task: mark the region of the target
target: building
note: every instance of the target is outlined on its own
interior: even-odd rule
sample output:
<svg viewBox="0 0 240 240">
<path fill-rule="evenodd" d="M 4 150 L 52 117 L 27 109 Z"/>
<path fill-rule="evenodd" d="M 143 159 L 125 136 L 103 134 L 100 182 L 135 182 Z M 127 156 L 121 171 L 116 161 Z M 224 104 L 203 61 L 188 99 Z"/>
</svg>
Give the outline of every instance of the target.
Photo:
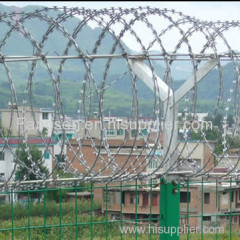
<svg viewBox="0 0 240 240">
<path fill-rule="evenodd" d="M 15 165 L 14 160 L 14 155 L 15 151 L 19 148 L 19 145 L 23 143 L 23 139 L 21 138 L 9 138 L 6 142 L 4 138 L 0 138 L 0 174 L 2 181 L 6 181 L 8 180 L 13 181 L 15 177 L 15 176 L 11 174 L 13 173 Z M 40 138 L 28 138 L 27 141 L 28 146 L 32 145 L 36 145 L 38 148 L 42 153 L 43 157 L 45 160 L 45 164 L 50 173 L 52 170 L 52 164 L 53 160 L 52 156 L 54 153 L 54 148 L 53 148 L 56 143 L 53 139 L 48 138 L 44 138 L 43 140 Z M 48 150 L 46 150 L 46 145 L 48 145 Z"/>
<path fill-rule="evenodd" d="M 215 146 L 216 142 L 214 141 L 208 141 L 208 142 L 197 140 L 191 140 L 187 142 L 180 142 L 180 143 L 178 147 L 179 154 L 180 152 L 179 159 L 180 161 L 184 161 L 182 165 L 180 166 L 180 170 L 184 170 L 182 171 L 188 170 L 190 171 L 194 169 L 190 166 L 192 165 L 196 170 L 197 168 L 200 170 L 204 167 L 203 172 L 205 172 L 211 169 L 213 169 L 214 165 L 214 155 L 211 153 L 215 151 Z"/>
<path fill-rule="evenodd" d="M 180 194 L 180 224 L 182 227 L 187 226 L 189 220 L 189 226 L 199 230 L 200 233 L 202 222 L 204 227 L 216 227 L 216 223 L 218 227 L 229 227 L 230 223 L 230 216 L 232 213 L 232 224 L 233 228 L 239 229 L 240 223 L 240 186 L 233 184 L 231 191 L 228 183 L 219 182 L 217 185 L 218 191 L 216 191 L 216 184 L 212 184 L 204 183 L 203 192 L 201 183 L 195 184 L 190 184 L 188 188 L 184 187 L 181 187 Z M 106 205 L 107 207 L 108 218 L 112 220 L 120 220 L 122 215 L 122 220 L 133 220 L 132 224 L 135 224 L 136 214 L 138 220 L 138 224 L 148 224 L 151 217 L 153 225 L 159 226 L 160 221 L 160 217 L 159 213 L 160 209 L 160 190 L 159 186 L 150 188 L 138 185 L 136 193 L 136 188 L 133 184 L 133 186 L 124 187 L 120 188 L 120 186 L 108 188 L 103 190 L 102 212 L 106 214 Z"/>
<path fill-rule="evenodd" d="M 53 110 L 48 108 L 34 108 L 33 110 L 29 107 L 25 107 L 19 106 L 21 107 L 11 107 L 8 109 L 1 109 L 1 117 L 2 129 L 3 129 L 10 132 L 10 136 L 24 136 L 24 129 L 25 131 L 27 136 L 40 136 L 39 132 L 43 133 L 44 130 L 44 135 L 50 137 L 53 129 Z"/>
<path fill-rule="evenodd" d="M 14 161 L 14 155 L 16 151 L 23 142 L 23 138 L 10 138 L 6 140 L 2 138 L 0 138 L 0 183 L 3 182 L 7 182 L 5 181 L 11 182 L 15 181 L 17 177 L 16 174 L 15 170 L 17 169 L 17 166 Z M 42 153 L 42 158 L 44 158 L 45 165 L 49 172 L 50 173 L 51 173 L 53 168 L 53 164 L 54 146 L 56 143 L 53 139 L 47 138 L 38 138 L 34 137 L 36 138 L 28 138 L 27 141 L 27 145 L 29 146 L 34 145 L 38 147 L 38 148 Z M 10 195 L 2 194 L 0 194 L 0 201 L 4 200 L 8 202 L 10 201 Z M 17 194 L 14 194 L 14 202 L 17 198 Z M 48 149 L 46 149 L 47 144 L 48 145 Z"/>
<path fill-rule="evenodd" d="M 91 167 L 93 172 L 100 173 L 100 171 L 102 176 L 107 176 L 112 175 L 118 171 L 125 172 L 123 171 L 133 172 L 133 168 L 137 168 L 139 173 L 146 165 L 139 167 L 139 165 L 143 160 L 147 150 L 143 148 L 146 148 L 145 143 L 143 140 L 136 141 L 134 146 L 132 140 L 125 141 L 114 139 L 108 140 L 108 144 L 111 154 L 106 149 L 102 143 L 100 146 L 100 139 L 85 139 L 78 142 L 75 138 L 68 141 L 70 143 L 67 147 L 67 156 L 68 162 L 65 163 L 68 168 L 69 162 L 77 170 L 81 173 L 86 173 L 86 166 Z M 118 149 L 121 145 L 121 150 Z M 121 171 L 120 168 L 124 168 Z"/>
<path fill-rule="evenodd" d="M 3 131 L 9 129 L 10 136 L 14 136 L 18 137 L 20 136 L 24 136 L 24 128 L 26 133 L 26 136 L 31 138 L 36 137 L 51 137 L 55 143 L 53 147 L 54 149 L 54 156 L 59 163 L 64 162 L 66 157 L 66 145 L 67 139 L 72 139 L 75 133 L 72 125 L 71 124 L 72 120 L 70 117 L 64 116 L 64 118 L 57 117 L 54 123 L 54 110 L 47 108 L 34 108 L 33 110 L 29 107 L 17 107 L 15 106 L 8 109 L 2 109 L 2 127 Z"/>
<path fill-rule="evenodd" d="M 113 220 L 118 219 L 119 221 L 122 212 L 123 220 L 131 220 L 135 219 L 137 213 L 138 223 L 149 224 L 149 218 L 154 219 L 151 221 L 159 226 L 160 200 L 160 188 L 153 186 L 152 190 L 150 187 L 137 187 L 137 208 L 135 204 L 136 200 L 136 189 L 133 185 L 133 187 L 124 187 L 121 194 L 120 188 L 108 188 L 108 203 L 107 205 L 108 217 Z M 201 204 L 198 203 L 201 202 L 201 186 L 190 186 L 189 193 L 186 188 L 181 188 L 180 197 L 180 222 L 181 226 L 186 225 L 187 223 L 187 214 L 193 216 L 189 218 L 189 225 L 194 227 L 201 226 L 201 218 L 196 217 L 201 213 Z M 204 203 L 205 215 L 211 215 L 215 214 L 214 205 L 216 201 L 214 189 L 212 188 L 206 188 L 204 191 Z M 104 188 L 103 194 L 102 211 L 105 212 L 106 210 L 106 191 Z M 204 217 L 203 221 L 207 224 L 210 218 Z M 189 206 L 187 204 L 189 198 Z"/>
<path fill-rule="evenodd" d="M 78 173 L 85 175 L 90 168 L 93 176 L 95 172 L 99 177 L 104 176 L 114 176 L 120 174 L 136 174 L 145 172 L 146 174 L 158 168 L 161 163 L 163 155 L 163 149 L 156 149 L 151 154 L 151 149 L 154 145 L 154 142 L 149 142 L 147 149 L 145 140 L 137 140 L 133 147 L 134 141 L 132 140 L 128 140 L 124 141 L 119 139 L 107 139 L 107 147 L 100 143 L 100 139 L 83 139 L 79 141 L 75 139 L 70 139 L 67 148 L 66 167 L 77 170 Z M 204 171 L 214 168 L 214 158 L 211 154 L 211 151 L 208 147 L 207 143 L 203 142 L 203 141 L 198 144 L 194 141 L 189 143 L 188 149 L 184 148 L 184 144 L 180 143 L 178 151 L 182 151 L 182 159 L 188 158 L 185 162 L 193 160 L 197 162 L 198 166 L 202 168 L 205 166 Z M 187 165 L 183 164 L 179 170 L 193 170 Z M 94 196 L 101 200 L 102 200 L 102 196 L 101 192 L 95 192 Z M 189 157 L 188 150 L 195 150 Z M 161 172 L 160 168 L 157 172 Z"/>
<path fill-rule="evenodd" d="M 108 192 L 106 197 L 106 189 L 103 190 L 103 194 L 102 211 L 105 212 L 106 210 L 106 198 L 108 201 L 108 218 L 114 220 L 120 220 L 121 216 L 121 212 L 122 210 L 123 220 L 131 220 L 135 219 L 137 212 L 137 219 L 143 219 L 149 218 L 150 212 L 150 205 L 152 206 L 151 210 L 152 214 L 152 218 L 159 218 L 159 188 L 153 188 L 151 192 L 152 192 L 152 197 L 150 196 L 150 187 L 137 188 L 137 196 L 136 193 L 136 189 L 133 185 L 133 187 L 124 187 L 121 194 L 120 186 L 115 188 L 114 187 L 108 188 Z M 137 197 L 137 209 L 135 204 L 136 202 L 136 195 Z M 158 222 L 158 219 L 153 221 Z M 151 198 L 152 198 L 152 203 L 150 202 Z M 139 222 L 142 220 L 138 221 Z"/>
<path fill-rule="evenodd" d="M 185 117 L 188 118 L 188 117 L 192 118 L 194 116 L 196 117 L 194 118 L 201 122 L 202 121 L 204 121 L 207 116 L 208 118 L 209 114 L 207 113 L 186 113 Z M 185 116 L 183 116 L 184 114 L 182 113 L 178 113 L 178 117 L 181 119 Z"/>
<path fill-rule="evenodd" d="M 107 142 L 110 152 L 103 146 L 105 145 L 100 145 L 100 139 L 84 139 L 79 142 L 75 139 L 69 140 L 70 145 L 67 145 L 67 156 L 66 167 L 70 168 L 71 165 L 77 172 L 82 174 L 86 174 L 86 171 L 91 169 L 92 174 L 91 177 L 95 173 L 101 176 L 112 176 L 128 174 L 133 174 L 137 173 L 146 172 L 150 166 L 151 162 L 147 165 L 148 161 L 145 161 L 146 156 L 148 153 L 149 149 L 146 148 L 146 143 L 142 140 L 137 140 L 133 147 L 134 141 L 130 140 L 123 142 L 122 140 L 114 139 L 109 139 Z M 102 201 L 102 189 L 100 188 L 94 190 L 94 198 Z M 118 148 L 121 146 L 121 149 Z"/>
<path fill-rule="evenodd" d="M 96 139 L 100 139 L 103 130 L 105 130 L 105 133 L 108 139 L 114 139 L 121 140 L 125 139 L 130 140 L 135 140 L 133 139 L 141 140 L 145 139 L 149 136 L 151 140 L 155 140 L 157 136 L 157 132 L 153 125 L 155 124 L 152 120 L 146 121 L 143 119 L 138 121 L 134 120 L 127 119 L 126 117 L 103 117 L 103 122 L 102 124 L 98 118 L 94 118 L 87 121 L 76 121 L 76 130 L 77 134 L 76 138 L 83 138 L 83 135 L 86 139 L 91 137 Z"/>
<path fill-rule="evenodd" d="M 219 205 L 218 212 L 221 216 L 219 217 L 219 221 L 222 226 L 229 226 L 230 219 L 231 217 L 233 229 L 238 230 L 240 225 L 240 184 L 235 184 L 237 183 L 233 182 L 231 187 L 230 188 L 230 183 L 226 184 L 225 183 L 225 187 L 219 189 Z"/>
<path fill-rule="evenodd" d="M 216 167 L 216 172 L 220 172 L 217 170 L 224 168 L 228 170 L 234 167 L 235 171 L 240 171 L 240 164 L 239 160 L 240 152 L 240 146 L 236 147 L 229 148 L 228 152 L 222 155 L 219 155 L 218 158 L 219 163 Z"/>
</svg>

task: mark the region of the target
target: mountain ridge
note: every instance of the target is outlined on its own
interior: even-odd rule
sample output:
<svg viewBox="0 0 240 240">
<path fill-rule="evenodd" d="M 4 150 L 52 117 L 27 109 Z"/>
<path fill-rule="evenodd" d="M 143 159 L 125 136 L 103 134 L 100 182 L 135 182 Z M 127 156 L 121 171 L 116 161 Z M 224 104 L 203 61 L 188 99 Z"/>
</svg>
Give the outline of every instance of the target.
<svg viewBox="0 0 240 240">
<path fill-rule="evenodd" d="M 90 78 L 91 73 L 94 78 L 99 91 L 106 85 L 112 85 L 104 91 L 106 95 L 105 112 L 110 111 L 115 114 L 127 114 L 131 110 L 133 89 L 132 88 L 132 79 L 127 67 L 125 59 L 112 59 L 107 76 L 105 72 L 107 60 L 95 60 L 89 63 L 91 67 L 92 73 L 88 72 L 83 60 L 67 60 L 64 65 L 60 85 L 61 93 L 66 105 L 65 109 L 66 113 L 71 115 L 75 113 L 77 106 L 76 99 L 81 97 L 81 93 L 83 79 Z M 33 82 L 33 92 L 35 95 L 35 103 L 37 107 L 52 107 L 53 99 L 51 99 L 54 93 L 53 89 L 49 91 L 53 86 L 46 65 L 42 62 L 38 62 L 35 71 Z M 198 84 L 197 91 L 199 100 L 213 102 L 217 99 L 220 87 L 219 74 L 217 70 L 213 70 Z M 2 54 L 9 55 L 32 55 L 35 50 L 29 41 L 25 39 L 22 35 L 15 31 L 8 39 L 6 43 L 1 49 Z M 31 63 L 24 62 L 22 63 L 7 63 L 13 79 L 13 83 L 16 88 L 18 97 L 22 102 L 24 94 L 24 92 L 29 76 L 29 72 L 31 69 Z M 102 33 L 101 27 L 92 28 L 89 26 L 84 26 L 81 30 L 76 41 L 81 50 L 85 53 L 92 53 L 93 49 Z M 63 54 L 69 41 L 58 31 L 51 34 L 47 40 L 42 50 L 43 54 L 50 55 Z M 141 112 L 145 112 L 145 114 L 151 114 L 154 100 L 154 94 L 146 86 L 143 82 L 138 79 L 136 81 L 136 93 L 139 99 Z M 171 68 L 175 91 L 191 74 L 192 67 L 190 63 L 176 62 L 172 64 Z M 37 19 L 31 19 L 24 22 L 24 26 L 29 30 L 36 41 L 40 42 L 49 25 Z M 223 98 L 226 99 L 229 97 L 231 85 L 235 77 L 232 62 L 223 66 L 224 87 L 226 92 Z M 9 88 L 9 80 L 6 74 L 1 74 L 0 79 L 0 108 L 6 108 L 11 96 L 4 94 Z M 97 54 L 106 54 L 110 53 L 115 41 L 110 34 L 106 34 L 98 49 Z M 61 24 L 72 34 L 77 25 L 82 20 L 74 17 Z M 166 68 L 163 61 L 157 63 L 153 61 L 154 67 L 157 75 L 164 79 L 164 75 Z M 48 63 L 52 70 L 56 80 L 57 78 L 60 61 L 49 61 Z M 0 3 L 0 11 L 13 12 L 16 7 L 7 7 Z M 28 6 L 17 10 L 31 12 L 40 6 Z M 0 25 L 0 32 L 3 37 L 9 27 L 2 23 Z M 133 52 L 123 41 L 121 43 L 125 50 L 129 53 Z M 72 46 L 68 54 L 78 54 L 78 51 Z M 0 71 L 6 73 L 4 66 L 0 64 Z M 119 46 L 114 53 L 121 53 Z M 95 86 L 89 82 L 94 91 Z M 119 101 L 115 102 L 118 97 Z M 56 11 L 55 15 L 60 11 Z M 90 89 L 85 90 L 90 92 Z M 119 113 L 120 108 L 122 109 Z"/>
</svg>

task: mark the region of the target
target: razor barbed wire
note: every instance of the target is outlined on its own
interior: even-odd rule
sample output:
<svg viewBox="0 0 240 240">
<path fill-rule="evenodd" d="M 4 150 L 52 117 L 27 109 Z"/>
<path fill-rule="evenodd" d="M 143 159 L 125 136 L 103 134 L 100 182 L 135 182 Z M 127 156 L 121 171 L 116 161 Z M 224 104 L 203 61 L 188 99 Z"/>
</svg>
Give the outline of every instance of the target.
<svg viewBox="0 0 240 240">
<path fill-rule="evenodd" d="M 178 168 L 185 164 L 192 173 L 187 176 L 193 178 L 202 176 L 209 177 L 212 170 L 218 166 L 226 166 L 229 170 L 226 176 L 236 172 L 240 157 L 234 164 L 228 157 L 229 146 L 227 146 L 227 120 L 231 108 L 234 114 L 234 128 L 232 132 L 232 136 L 239 131 L 239 82 L 240 74 L 239 67 L 240 53 L 234 50 L 226 36 L 231 30 L 239 31 L 240 21 L 224 22 L 213 22 L 201 21 L 174 10 L 141 7 L 128 9 L 115 8 L 95 10 L 80 8 L 55 7 L 39 9 L 31 12 L 24 12 L 0 13 L 0 24 L 4 25 L 7 30 L 0 41 L 0 60 L 5 70 L 10 90 L 9 102 L 11 106 L 16 105 L 16 110 L 12 106 L 8 129 L 13 129 L 15 110 L 18 117 L 25 119 L 28 107 L 36 126 L 38 120 L 35 115 L 34 103 L 35 99 L 33 87 L 36 80 L 35 76 L 40 65 L 42 71 L 46 71 L 52 84 L 52 104 L 47 106 L 53 108 L 53 126 L 47 139 L 37 127 L 36 132 L 44 147 L 42 159 L 48 151 L 53 159 L 53 164 L 47 176 L 40 172 L 29 151 L 28 132 L 23 126 L 23 131 L 15 136 L 25 144 L 29 162 L 29 166 L 23 163 L 10 144 L 10 134 L 4 135 L 1 131 L 1 137 L 4 143 L 3 151 L 10 151 L 16 160 L 11 172 L 3 181 L 1 188 L 22 186 L 22 180 L 12 181 L 19 165 L 23 166 L 31 173 L 35 174 L 37 179 L 41 180 L 41 184 L 61 182 L 61 177 L 66 173 L 71 173 L 77 182 L 98 181 L 109 182 L 122 180 L 129 181 L 137 178 L 142 179 L 168 177 L 175 171 L 184 176 Z M 192 155 L 202 141 L 198 141 L 192 150 L 189 146 L 189 137 L 185 128 L 184 133 L 183 149 L 179 150 L 181 142 L 174 143 L 177 129 L 172 127 L 168 145 L 161 144 L 161 137 L 165 134 L 164 129 L 158 126 L 154 140 L 151 140 L 151 131 L 146 135 L 141 134 L 140 123 L 140 109 L 141 105 L 138 86 L 140 80 L 133 68 L 131 63 L 138 62 L 145 63 L 150 69 L 152 81 L 152 108 L 151 119 L 166 123 L 168 110 L 176 107 L 174 90 L 172 95 L 173 102 L 170 101 L 171 92 L 174 88 L 173 65 L 180 61 L 188 61 L 192 72 L 194 86 L 188 91 L 183 104 L 183 120 L 191 119 L 195 121 L 198 102 L 198 72 L 204 62 L 211 60 L 217 61 L 213 69 L 218 75 L 219 88 L 216 105 L 212 115 L 213 117 L 222 112 L 223 120 L 222 136 L 223 154 L 220 158 L 207 139 L 205 131 L 201 130 L 201 135 L 211 154 L 202 166 L 198 166 Z M 127 79 L 131 92 L 128 99 L 131 104 L 128 115 L 130 120 L 134 120 L 136 124 L 135 135 L 130 139 L 131 130 L 128 124 L 122 139 L 114 146 L 113 139 L 107 134 L 106 121 L 107 113 L 106 109 L 107 95 L 111 88 Z M 81 85 L 76 103 L 77 107 L 76 111 L 79 122 L 83 125 L 91 120 L 92 112 L 97 110 L 99 125 L 97 139 L 89 129 L 76 133 L 75 142 L 67 137 L 67 132 L 64 128 L 66 99 L 64 99 L 62 85 L 64 70 L 69 67 L 69 62 L 79 66 L 78 78 Z M 16 77 L 12 75 L 11 64 L 21 64 L 22 62 L 31 64 L 27 82 L 23 93 L 22 104 L 19 99 L 21 89 L 17 88 Z M 233 64 L 234 76 L 229 93 L 226 93 L 224 70 L 225 62 Z M 17 39 L 28 45 L 27 49 L 13 54 L 6 51 L 11 38 Z M 167 103 L 164 110 L 161 90 L 158 84 L 159 67 L 161 70 L 162 78 L 169 88 L 167 95 Z M 59 146 L 58 155 L 65 157 L 65 163 L 61 165 L 50 146 L 54 138 Z M 32 29 L 31 22 L 37 21 L 45 26 L 38 34 Z M 95 36 L 90 37 L 85 33 L 90 24 L 95 24 Z M 140 50 L 134 52 L 127 45 L 127 41 L 134 41 Z M 56 139 L 56 122 L 59 122 L 62 138 Z M 95 157 L 89 158 L 84 147 L 86 142 Z M 51 42 L 59 40 L 64 42 L 59 49 Z M 155 169 L 148 170 L 149 166 L 155 160 L 158 164 Z M 82 48 L 84 38 L 88 38 L 88 49 Z M 149 36 L 150 40 L 146 43 L 142 32 Z M 196 46 L 194 37 L 200 39 L 201 43 Z M 176 126 L 176 119 L 172 118 L 171 122 L 172 126 Z M 67 25 L 72 21 L 74 19 L 75 26 Z M 154 18 L 158 18 L 158 24 L 154 23 Z M 212 165 L 213 157 L 217 160 Z M 34 54 L 28 53 L 31 48 Z M 156 154 L 161 150 L 164 154 Z M 28 180 L 27 174 L 23 180 Z M 60 167 L 62 173 L 57 172 Z M 54 52 L 55 56 L 49 55 Z M 128 152 L 122 154 L 123 150 Z"/>
</svg>

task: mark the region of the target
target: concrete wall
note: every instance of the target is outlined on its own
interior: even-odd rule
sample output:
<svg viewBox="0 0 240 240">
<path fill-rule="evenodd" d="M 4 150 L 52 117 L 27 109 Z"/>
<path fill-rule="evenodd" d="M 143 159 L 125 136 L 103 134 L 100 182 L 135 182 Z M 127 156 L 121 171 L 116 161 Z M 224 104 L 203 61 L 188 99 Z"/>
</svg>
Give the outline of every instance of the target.
<svg viewBox="0 0 240 240">
<path fill-rule="evenodd" d="M 23 114 L 23 107 L 19 107 L 18 110 L 14 109 L 13 110 L 9 109 L 2 109 L 2 127 L 5 129 L 10 129 L 11 131 L 11 135 L 14 136 L 22 136 L 24 135 L 23 130 L 24 122 L 25 124 L 25 132 L 26 130 L 28 136 L 38 136 L 38 130 L 41 132 L 45 126 L 48 130 L 48 136 L 50 136 L 53 128 L 53 124 L 52 120 L 53 120 L 52 112 L 48 112 L 48 119 L 43 119 L 43 115 L 42 117 L 43 111 L 40 109 L 34 109 L 32 114 L 32 110 L 28 107 L 25 108 L 25 114 Z M 24 121 L 23 119 L 24 116 Z M 35 123 L 36 120 L 36 125 Z"/>
<path fill-rule="evenodd" d="M 204 171 L 206 171 L 210 169 L 214 166 L 214 156 L 212 156 L 212 153 L 210 147 L 204 142 L 197 143 L 197 141 L 192 141 L 194 142 L 189 141 L 189 142 L 185 144 L 185 142 L 180 142 L 178 149 L 181 153 L 182 151 L 182 156 L 179 158 L 184 159 L 189 158 L 191 161 L 191 159 L 196 160 L 196 164 L 201 168 L 204 167 Z M 191 170 L 191 168 L 185 162 L 181 168 L 183 170 Z M 213 143 L 209 143 L 209 144 L 213 150 L 215 149 L 215 145 Z"/>
</svg>

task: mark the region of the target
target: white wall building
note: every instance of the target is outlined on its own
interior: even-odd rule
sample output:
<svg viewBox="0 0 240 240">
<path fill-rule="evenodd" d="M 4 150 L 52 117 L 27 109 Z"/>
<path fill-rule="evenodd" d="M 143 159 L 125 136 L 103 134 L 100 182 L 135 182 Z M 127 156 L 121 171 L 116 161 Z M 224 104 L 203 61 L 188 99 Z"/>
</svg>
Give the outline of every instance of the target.
<svg viewBox="0 0 240 240">
<path fill-rule="evenodd" d="M 15 151 L 19 148 L 19 144 L 23 143 L 22 142 L 22 139 L 18 138 L 9 138 L 6 143 L 4 139 L 0 137 L 0 176 L 2 180 L 3 181 L 4 181 L 8 180 L 13 181 L 15 177 L 15 174 L 12 174 L 14 169 L 15 164 L 14 161 L 14 155 Z M 53 162 L 52 154 L 54 154 L 54 150 L 53 148 L 56 143 L 55 141 L 50 139 L 51 138 L 44 138 L 43 142 L 41 138 L 28 138 L 28 146 L 32 145 L 36 145 L 38 148 L 42 153 L 45 161 L 45 165 L 50 173 L 52 172 L 52 160 Z M 49 143 L 48 151 L 46 151 L 45 152 L 47 143 Z"/>
<path fill-rule="evenodd" d="M 1 117 L 2 127 L 5 131 L 9 129 L 11 133 L 10 135 L 13 136 L 24 136 L 24 128 L 27 135 L 28 136 L 40 136 L 39 132 L 41 133 L 45 127 L 47 130 L 47 134 L 46 136 L 50 137 L 53 129 L 53 115 L 54 111 L 52 109 L 46 108 L 38 108 L 40 109 L 34 108 L 33 110 L 29 107 L 24 107 L 20 106 L 22 107 L 11 107 L 8 109 L 1 109 Z"/>
</svg>

